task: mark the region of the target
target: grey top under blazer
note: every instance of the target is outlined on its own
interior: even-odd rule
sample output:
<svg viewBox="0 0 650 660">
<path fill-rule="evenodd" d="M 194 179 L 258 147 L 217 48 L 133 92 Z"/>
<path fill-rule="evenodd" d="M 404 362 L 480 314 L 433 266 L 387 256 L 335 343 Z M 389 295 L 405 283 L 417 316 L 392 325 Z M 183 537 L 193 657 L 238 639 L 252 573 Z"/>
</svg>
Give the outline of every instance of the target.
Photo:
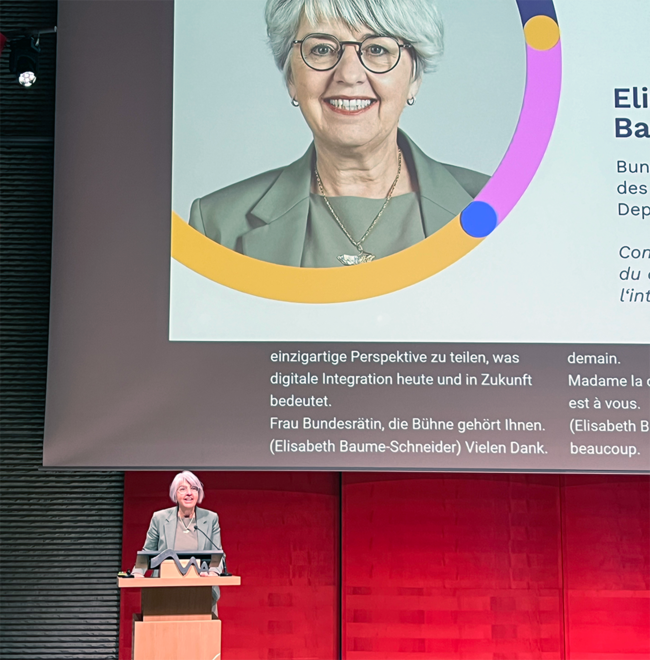
<svg viewBox="0 0 650 660">
<path fill-rule="evenodd" d="M 226 247 L 253 258 L 282 265 L 293 266 L 301 265 L 309 214 L 314 148 L 313 143 L 300 159 L 287 166 L 260 174 L 207 195 L 194 201 L 191 210 L 189 224 L 204 235 Z M 439 163 L 425 155 L 403 132 L 398 131 L 398 142 L 419 195 L 421 215 L 425 236 L 430 236 L 447 224 L 474 199 L 489 179 L 487 175 L 459 167 Z"/>
<path fill-rule="evenodd" d="M 175 548 L 175 539 L 178 517 L 178 506 L 157 511 L 153 514 L 143 548 L 145 550 L 161 552 Z M 198 551 L 214 551 L 214 553 L 223 552 L 221 541 L 219 519 L 216 513 L 196 506 L 195 512 L 198 529 L 202 530 L 204 534 L 197 532 Z M 213 587 L 213 596 L 218 600 L 220 592 L 218 587 Z M 144 574 L 144 570 L 136 565 L 135 570 Z"/>
</svg>

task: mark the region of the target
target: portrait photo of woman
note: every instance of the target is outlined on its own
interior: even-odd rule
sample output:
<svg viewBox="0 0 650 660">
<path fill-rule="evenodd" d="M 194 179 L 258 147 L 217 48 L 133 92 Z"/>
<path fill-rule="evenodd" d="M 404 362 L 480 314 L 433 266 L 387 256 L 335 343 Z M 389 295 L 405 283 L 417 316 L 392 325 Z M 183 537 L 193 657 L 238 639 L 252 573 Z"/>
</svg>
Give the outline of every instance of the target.
<svg viewBox="0 0 650 660">
<path fill-rule="evenodd" d="M 385 257 L 411 246 L 438 231 L 470 203 L 489 179 L 486 174 L 438 162 L 425 154 L 399 126 L 404 109 L 416 103 L 425 72 L 434 69 L 443 52 L 444 27 L 434 0 L 268 0 L 265 15 L 269 44 L 277 66 L 283 73 L 290 103 L 300 112 L 314 139 L 302 157 L 288 165 L 261 174 L 196 199 L 191 208 L 189 224 L 210 239 L 247 256 L 283 265 L 320 268 L 351 266 Z"/>
<path fill-rule="evenodd" d="M 517 0 L 248 0 L 239 4 L 224 0 L 175 0 L 174 7 L 171 220 L 170 337 L 173 341 L 200 341 L 289 339 L 430 337 L 432 325 L 445 322 L 433 300 L 453 295 L 449 284 L 472 288 L 478 274 L 465 254 L 484 254 L 491 249 L 464 231 L 458 215 L 506 179 L 498 173 L 517 130 L 526 88 L 527 49 Z M 414 333 L 412 310 L 431 304 L 432 316 Z M 427 290 L 447 282 L 435 296 Z M 404 333 L 395 335 L 394 324 L 402 324 Z"/>
</svg>

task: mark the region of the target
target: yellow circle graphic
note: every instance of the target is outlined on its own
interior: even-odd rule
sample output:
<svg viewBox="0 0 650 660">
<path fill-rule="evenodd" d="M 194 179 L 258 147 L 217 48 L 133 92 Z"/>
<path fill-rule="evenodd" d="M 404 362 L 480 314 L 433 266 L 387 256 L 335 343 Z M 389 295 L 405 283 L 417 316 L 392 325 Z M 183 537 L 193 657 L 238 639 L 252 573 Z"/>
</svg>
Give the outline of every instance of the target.
<svg viewBox="0 0 650 660">
<path fill-rule="evenodd" d="M 560 38 L 560 30 L 558 24 L 550 17 L 543 15 L 538 15 L 528 20 L 524 27 L 524 31 L 525 39 L 528 45 L 536 50 L 543 51 L 549 50 L 557 44 Z"/>
<path fill-rule="evenodd" d="M 349 267 L 327 268 L 303 268 L 278 265 L 244 256 L 213 241 L 191 227 L 173 211 L 171 257 L 204 277 L 241 292 L 270 299 L 300 303 L 332 303 L 356 301 L 391 293 L 426 279 L 455 262 L 479 244 L 483 239 L 473 238 L 462 230 L 459 215 L 433 235 L 405 250 L 373 262 Z"/>
</svg>

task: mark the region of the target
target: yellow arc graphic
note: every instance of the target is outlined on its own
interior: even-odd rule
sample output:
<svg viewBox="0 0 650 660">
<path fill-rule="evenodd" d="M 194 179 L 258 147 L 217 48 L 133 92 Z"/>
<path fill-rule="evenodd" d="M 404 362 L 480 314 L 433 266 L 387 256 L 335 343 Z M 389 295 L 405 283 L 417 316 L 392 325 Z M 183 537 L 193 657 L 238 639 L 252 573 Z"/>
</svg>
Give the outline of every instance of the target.
<svg viewBox="0 0 650 660">
<path fill-rule="evenodd" d="M 191 227 L 176 213 L 172 211 L 172 232 L 171 257 L 206 278 L 238 291 L 269 299 L 299 303 L 338 303 L 367 299 L 396 291 L 428 278 L 455 262 L 483 241 L 470 236 L 462 230 L 459 215 L 433 235 L 411 247 L 395 254 L 370 263 L 347 267 L 329 268 L 305 268 L 277 265 L 248 257 L 227 248 L 211 240 Z"/>
</svg>

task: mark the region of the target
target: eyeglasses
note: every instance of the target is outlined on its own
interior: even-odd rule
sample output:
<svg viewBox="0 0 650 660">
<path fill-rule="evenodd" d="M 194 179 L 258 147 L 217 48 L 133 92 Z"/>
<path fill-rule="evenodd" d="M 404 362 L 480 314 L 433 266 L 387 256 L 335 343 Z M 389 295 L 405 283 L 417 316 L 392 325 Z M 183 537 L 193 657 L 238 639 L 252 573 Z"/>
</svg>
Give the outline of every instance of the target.
<svg viewBox="0 0 650 660">
<path fill-rule="evenodd" d="M 361 64 L 370 72 L 379 74 L 388 72 L 396 67 L 400 59 L 403 48 L 412 48 L 411 44 L 406 43 L 400 44 L 395 38 L 388 36 L 371 36 L 361 42 L 355 41 L 340 41 L 332 35 L 316 33 L 307 35 L 303 40 L 294 40 L 292 44 L 299 45 L 302 58 L 306 65 L 317 71 L 327 71 L 336 67 L 343 55 L 345 45 L 355 46 Z"/>
</svg>

